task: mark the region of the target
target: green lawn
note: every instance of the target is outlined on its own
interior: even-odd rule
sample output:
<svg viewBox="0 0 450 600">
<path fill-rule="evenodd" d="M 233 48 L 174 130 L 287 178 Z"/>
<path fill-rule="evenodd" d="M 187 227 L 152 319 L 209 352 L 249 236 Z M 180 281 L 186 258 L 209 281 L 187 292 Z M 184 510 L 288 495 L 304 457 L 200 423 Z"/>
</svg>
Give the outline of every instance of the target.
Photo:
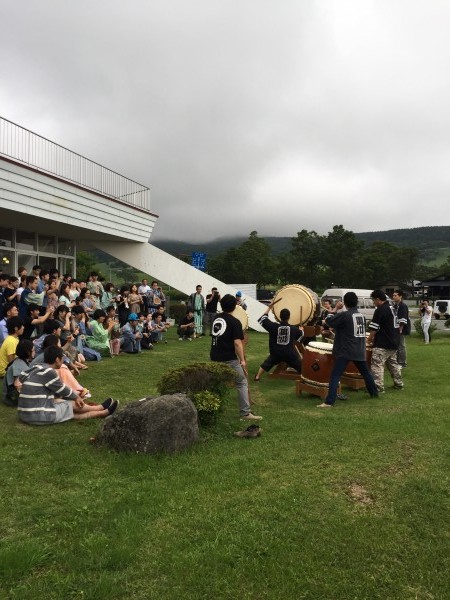
<svg viewBox="0 0 450 600">
<path fill-rule="evenodd" d="M 294 395 L 295 382 L 267 379 L 251 384 L 254 411 L 264 416 L 262 437 L 255 439 L 237 439 L 231 434 L 245 425 L 239 422 L 234 394 L 212 428 L 202 430 L 201 440 L 188 452 L 174 456 L 119 455 L 89 443 L 101 424 L 95 421 L 36 428 L 20 425 L 13 410 L 0 405 L 1 501 L 0 598 L 29 599 L 187 599 L 366 599 L 433 600 L 449 598 L 449 486 L 448 433 L 450 336 L 442 332 L 427 346 L 411 335 L 404 392 L 391 390 L 375 401 L 362 392 L 348 392 L 349 399 L 328 410 L 317 409 L 318 398 Z M 171 367 L 208 358 L 209 338 L 180 343 L 172 331 L 167 344 L 138 356 L 122 356 L 93 365 L 80 379 L 100 401 L 110 395 L 125 402 L 155 393 L 159 375 Z M 252 332 L 247 350 L 252 374 L 267 353 L 267 336 Z"/>
</svg>

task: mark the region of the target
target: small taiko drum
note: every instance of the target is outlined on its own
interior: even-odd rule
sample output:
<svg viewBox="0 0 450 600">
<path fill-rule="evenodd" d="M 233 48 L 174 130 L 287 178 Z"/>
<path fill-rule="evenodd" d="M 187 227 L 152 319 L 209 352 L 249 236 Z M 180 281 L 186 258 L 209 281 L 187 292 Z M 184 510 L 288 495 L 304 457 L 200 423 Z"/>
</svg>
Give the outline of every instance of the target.
<svg viewBox="0 0 450 600">
<path fill-rule="evenodd" d="M 238 319 L 241 323 L 244 332 L 247 330 L 249 325 L 249 321 L 247 313 L 241 306 L 237 305 L 235 309 L 230 314 L 234 317 Z"/>
<path fill-rule="evenodd" d="M 334 358 L 332 354 L 333 347 L 332 344 L 321 342 L 311 342 L 306 346 L 303 354 L 301 379 L 306 382 L 318 386 L 328 386 L 334 364 Z"/>
<path fill-rule="evenodd" d="M 290 312 L 289 324 L 298 326 L 302 326 L 310 322 L 320 314 L 320 305 L 318 295 L 308 288 L 301 285 L 293 284 L 285 286 L 277 291 L 273 299 L 273 312 L 277 321 L 281 321 L 280 314 L 282 309 L 287 308 Z"/>
</svg>

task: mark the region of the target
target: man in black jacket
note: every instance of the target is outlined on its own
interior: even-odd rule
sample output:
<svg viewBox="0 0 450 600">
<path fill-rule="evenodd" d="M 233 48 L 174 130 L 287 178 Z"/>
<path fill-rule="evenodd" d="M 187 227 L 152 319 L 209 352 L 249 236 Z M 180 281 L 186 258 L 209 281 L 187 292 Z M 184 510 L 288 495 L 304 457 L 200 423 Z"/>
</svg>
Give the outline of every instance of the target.
<svg viewBox="0 0 450 600">
<path fill-rule="evenodd" d="M 333 406 L 336 400 L 339 381 L 348 363 L 352 361 L 363 377 L 368 391 L 371 397 L 378 397 L 378 392 L 374 379 L 368 368 L 366 361 L 366 341 L 364 316 L 357 311 L 358 298 L 355 292 L 347 292 L 344 296 L 344 303 L 347 310 L 335 312 L 343 307 L 342 303 L 338 302 L 325 318 L 324 323 L 335 331 L 335 338 L 333 346 L 334 366 L 331 374 L 328 393 L 324 403 L 317 405 L 321 408 L 327 408 Z"/>
<path fill-rule="evenodd" d="M 403 301 L 403 290 L 398 289 L 393 292 L 392 299 L 394 303 L 394 308 L 399 328 L 400 338 L 400 342 L 397 354 L 397 361 L 401 368 L 405 368 L 407 365 L 407 357 L 405 336 L 410 334 L 411 325 L 410 323 L 408 306 Z"/>
<path fill-rule="evenodd" d="M 390 305 L 386 295 L 382 290 L 377 289 L 372 292 L 371 297 L 376 307 L 372 320 L 369 326 L 370 331 L 369 342 L 373 344 L 371 366 L 373 376 L 379 393 L 384 393 L 384 366 L 386 365 L 394 382 L 394 388 L 399 390 L 403 389 L 403 384 L 400 367 L 397 361 L 397 352 L 400 342 L 400 333 L 394 309 Z"/>
</svg>

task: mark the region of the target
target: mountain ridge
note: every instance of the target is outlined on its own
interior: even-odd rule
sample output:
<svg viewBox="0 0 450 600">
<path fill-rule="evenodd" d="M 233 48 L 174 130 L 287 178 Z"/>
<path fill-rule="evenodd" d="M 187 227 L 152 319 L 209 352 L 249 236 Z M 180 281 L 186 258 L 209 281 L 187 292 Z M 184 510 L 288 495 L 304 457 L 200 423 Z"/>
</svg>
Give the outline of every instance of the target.
<svg viewBox="0 0 450 600">
<path fill-rule="evenodd" d="M 368 244 L 378 241 L 390 243 L 400 246 L 415 247 L 419 250 L 419 257 L 425 261 L 433 260 L 433 255 L 447 251 L 450 255 L 450 226 L 430 226 L 426 227 L 395 229 L 383 231 L 354 233 L 356 237 Z M 222 253 L 230 248 L 238 246 L 247 240 L 249 236 L 237 236 L 233 237 L 222 237 L 206 242 L 193 242 L 165 239 L 150 241 L 153 245 L 173 255 L 180 257 L 189 256 L 194 252 L 203 252 L 211 257 Z M 273 254 L 278 255 L 290 250 L 292 236 L 260 236 L 270 244 Z"/>
</svg>

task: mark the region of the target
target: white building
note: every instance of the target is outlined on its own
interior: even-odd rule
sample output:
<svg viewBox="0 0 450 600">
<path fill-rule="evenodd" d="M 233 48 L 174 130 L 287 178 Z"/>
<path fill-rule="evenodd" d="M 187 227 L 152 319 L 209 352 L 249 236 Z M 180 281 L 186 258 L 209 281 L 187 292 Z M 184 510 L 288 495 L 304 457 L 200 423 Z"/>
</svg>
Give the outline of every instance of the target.
<svg viewBox="0 0 450 600">
<path fill-rule="evenodd" d="M 24 266 L 30 272 L 33 265 L 38 264 L 45 269 L 58 268 L 62 273 L 69 272 L 76 274 L 76 253 L 78 249 L 98 248 L 158 280 L 163 281 L 188 295 L 194 291 L 197 284 L 201 284 L 205 293 L 215 285 L 223 293 L 235 294 L 235 289 L 171 256 L 148 243 L 158 216 L 151 212 L 150 189 L 11 122 L 0 117 L 0 268 L 5 272 L 16 274 L 18 268 Z M 255 300 L 247 298 L 250 327 L 261 330 L 256 321 L 266 307 Z"/>
</svg>

